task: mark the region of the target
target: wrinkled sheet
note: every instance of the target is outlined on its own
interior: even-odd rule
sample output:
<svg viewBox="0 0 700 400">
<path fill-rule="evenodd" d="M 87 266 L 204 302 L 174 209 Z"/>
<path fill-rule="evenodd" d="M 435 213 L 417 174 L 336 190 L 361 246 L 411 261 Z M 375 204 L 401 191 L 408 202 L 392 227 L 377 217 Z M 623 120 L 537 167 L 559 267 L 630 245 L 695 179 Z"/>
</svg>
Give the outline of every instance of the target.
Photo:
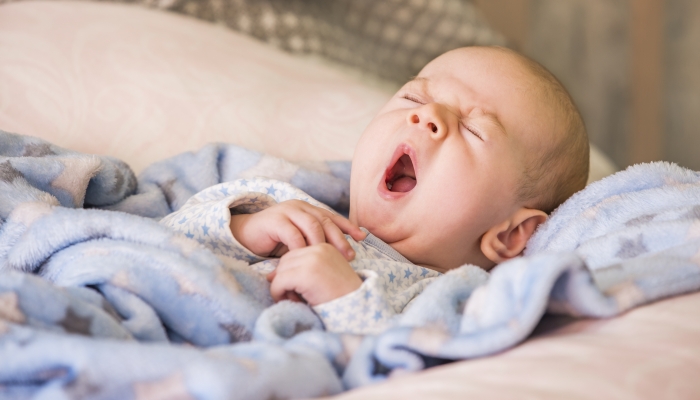
<svg viewBox="0 0 700 400">
<path fill-rule="evenodd" d="M 285 302 L 270 305 L 262 277 L 239 262 L 216 256 L 199 244 L 160 225 L 156 221 L 181 206 L 192 194 L 220 182 L 261 175 L 289 182 L 342 213 L 348 210 L 349 162 L 317 163 L 301 166 L 232 145 L 215 144 L 150 165 L 137 179 L 126 164 L 116 159 L 75 153 L 34 138 L 0 132 L 0 387 L 0 396 L 15 398 L 31 397 L 144 398 L 161 395 L 201 398 L 279 398 L 323 396 L 386 379 L 390 374 L 419 370 L 448 361 L 486 356 L 509 348 L 527 337 L 546 311 L 584 317 L 610 317 L 650 301 L 700 289 L 700 175 L 667 163 L 642 164 L 594 183 L 562 205 L 530 240 L 525 255 L 495 267 L 488 279 L 473 266 L 464 266 L 439 277 L 387 331 L 371 336 L 338 335 L 325 332 L 319 319 L 305 304 Z"/>
</svg>

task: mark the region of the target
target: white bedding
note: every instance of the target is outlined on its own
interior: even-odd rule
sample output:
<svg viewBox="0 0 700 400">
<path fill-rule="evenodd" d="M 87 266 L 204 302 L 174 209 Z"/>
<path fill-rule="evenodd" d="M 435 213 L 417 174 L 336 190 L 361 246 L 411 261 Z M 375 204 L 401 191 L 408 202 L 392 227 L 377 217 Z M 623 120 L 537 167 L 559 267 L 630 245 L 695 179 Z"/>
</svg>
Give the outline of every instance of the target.
<svg viewBox="0 0 700 400">
<path fill-rule="evenodd" d="M 366 85 L 353 76 L 313 60 L 296 58 L 220 27 L 176 15 L 117 4 L 73 2 L 23 2 L 0 5 L 0 130 L 42 137 L 64 147 L 122 158 L 138 171 L 151 162 L 216 141 L 231 142 L 294 160 L 348 159 L 365 125 L 391 94 L 377 86 Z M 516 348 L 494 357 L 445 365 L 410 377 L 397 377 L 385 383 L 346 393 L 339 398 L 451 398 L 482 397 L 591 398 L 700 398 L 700 328 L 696 310 L 700 309 L 700 294 L 691 294 L 642 307 L 613 320 L 573 322 L 535 337 Z M 594 149 L 592 156 L 592 179 L 597 179 L 613 171 L 609 161 Z"/>
</svg>

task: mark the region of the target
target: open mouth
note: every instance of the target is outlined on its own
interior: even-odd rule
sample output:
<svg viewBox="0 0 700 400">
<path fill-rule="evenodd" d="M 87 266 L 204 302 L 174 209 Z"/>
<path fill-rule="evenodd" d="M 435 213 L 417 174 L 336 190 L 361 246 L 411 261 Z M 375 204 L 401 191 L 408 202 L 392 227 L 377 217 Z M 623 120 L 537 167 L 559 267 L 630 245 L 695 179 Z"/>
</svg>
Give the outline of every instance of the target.
<svg viewBox="0 0 700 400">
<path fill-rule="evenodd" d="M 388 190 L 392 192 L 409 192 L 416 186 L 417 182 L 413 161 L 409 155 L 404 153 L 387 169 L 385 177 L 385 183 Z"/>
</svg>

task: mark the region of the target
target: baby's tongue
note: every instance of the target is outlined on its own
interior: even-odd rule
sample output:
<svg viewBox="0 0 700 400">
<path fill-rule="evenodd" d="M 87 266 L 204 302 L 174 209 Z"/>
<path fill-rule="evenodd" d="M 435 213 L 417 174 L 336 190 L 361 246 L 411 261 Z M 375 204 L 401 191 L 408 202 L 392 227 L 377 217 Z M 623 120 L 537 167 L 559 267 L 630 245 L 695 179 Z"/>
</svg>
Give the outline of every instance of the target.
<svg viewBox="0 0 700 400">
<path fill-rule="evenodd" d="M 391 190 L 395 192 L 407 192 L 411 190 L 415 187 L 416 183 L 415 179 L 408 176 L 403 176 L 396 180 L 393 184 Z"/>
</svg>

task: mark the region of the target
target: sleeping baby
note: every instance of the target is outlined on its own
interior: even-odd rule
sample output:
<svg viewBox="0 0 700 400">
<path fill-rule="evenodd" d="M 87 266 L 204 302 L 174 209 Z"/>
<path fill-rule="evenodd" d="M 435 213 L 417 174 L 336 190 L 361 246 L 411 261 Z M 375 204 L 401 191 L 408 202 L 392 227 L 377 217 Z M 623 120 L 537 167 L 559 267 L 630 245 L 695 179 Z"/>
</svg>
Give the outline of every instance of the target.
<svg viewBox="0 0 700 400">
<path fill-rule="evenodd" d="M 588 174 L 588 141 L 582 119 L 567 91 L 552 74 L 535 62 L 507 49 L 495 47 L 469 47 L 451 51 L 436 58 L 393 96 L 365 130 L 353 155 L 348 220 L 290 184 L 265 178 L 245 179 L 219 184 L 195 195 L 178 211 L 164 218 L 162 222 L 211 248 L 214 252 L 249 262 L 255 270 L 266 275 L 272 300 L 304 301 L 313 308 L 329 331 L 361 334 L 376 333 L 404 309 L 435 277 L 468 263 L 488 270 L 496 264 L 520 255 L 534 231 L 560 203 L 585 186 Z"/>
</svg>

